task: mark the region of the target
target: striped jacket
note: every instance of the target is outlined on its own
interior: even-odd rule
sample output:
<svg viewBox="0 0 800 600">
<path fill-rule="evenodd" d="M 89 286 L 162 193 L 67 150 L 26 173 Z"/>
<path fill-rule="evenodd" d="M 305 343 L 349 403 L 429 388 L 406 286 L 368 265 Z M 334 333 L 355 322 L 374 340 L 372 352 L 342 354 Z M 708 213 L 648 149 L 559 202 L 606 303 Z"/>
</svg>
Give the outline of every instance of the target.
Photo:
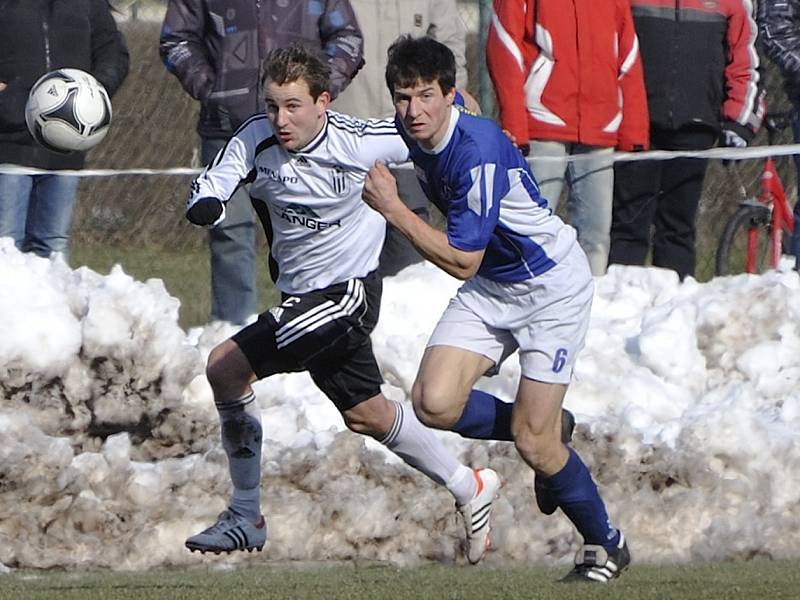
<svg viewBox="0 0 800 600">
<path fill-rule="evenodd" d="M 784 78 L 787 93 L 794 103 L 800 103 L 800 0 L 759 0 L 757 7 L 757 18 L 760 43 L 765 53 L 779 68 Z"/>
<path fill-rule="evenodd" d="M 627 150 L 646 147 L 648 143 L 648 121 L 644 85 L 636 35 L 627 0 L 495 0 L 487 44 L 487 60 L 498 101 L 502 126 L 514 136 L 518 143 L 532 139 L 554 140 Z"/>
<path fill-rule="evenodd" d="M 202 105 L 197 130 L 202 137 L 228 139 L 243 121 L 264 108 L 259 83 L 261 62 L 270 50 L 298 43 L 318 49 L 326 55 L 331 71 L 331 92 L 334 97 L 347 85 L 363 63 L 363 38 L 349 0 L 169 0 L 160 36 L 159 51 L 167 69 L 179 79 L 184 89 Z"/>
<path fill-rule="evenodd" d="M 759 61 L 756 49 L 757 30 L 751 0 L 630 0 L 643 61 L 651 126 L 672 130 L 691 124 L 703 124 L 717 131 L 723 128 L 732 130 L 749 142 L 760 126 L 764 111 L 763 92 L 760 84 Z"/>
</svg>

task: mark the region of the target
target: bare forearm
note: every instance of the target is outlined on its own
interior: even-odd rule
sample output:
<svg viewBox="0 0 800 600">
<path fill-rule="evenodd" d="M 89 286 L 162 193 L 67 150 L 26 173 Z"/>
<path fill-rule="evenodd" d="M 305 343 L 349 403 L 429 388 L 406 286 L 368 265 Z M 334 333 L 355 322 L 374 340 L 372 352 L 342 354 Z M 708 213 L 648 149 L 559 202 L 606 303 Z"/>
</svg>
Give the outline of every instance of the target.
<svg viewBox="0 0 800 600">
<path fill-rule="evenodd" d="M 482 252 L 465 252 L 457 249 L 450 245 L 447 235 L 433 227 L 404 205 L 397 207 L 391 212 L 384 215 L 388 222 L 401 232 L 421 254 L 425 258 L 452 276 L 462 280 L 468 279 L 476 273 L 482 258 Z"/>
</svg>

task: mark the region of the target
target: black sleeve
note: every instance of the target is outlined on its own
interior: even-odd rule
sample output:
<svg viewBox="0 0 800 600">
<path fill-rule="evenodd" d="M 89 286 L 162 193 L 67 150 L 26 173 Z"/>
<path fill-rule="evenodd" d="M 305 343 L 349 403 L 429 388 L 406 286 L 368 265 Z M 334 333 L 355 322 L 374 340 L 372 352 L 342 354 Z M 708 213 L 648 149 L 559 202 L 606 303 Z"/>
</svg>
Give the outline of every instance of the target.
<svg viewBox="0 0 800 600">
<path fill-rule="evenodd" d="M 349 0 L 327 0 L 323 14 L 320 16 L 319 27 L 320 41 L 327 56 L 329 65 L 331 69 L 331 94 L 334 99 L 350 82 L 364 64 L 363 53 L 363 36 L 354 11 Z"/>
<path fill-rule="evenodd" d="M 159 40 L 159 51 L 161 58 L 167 69 L 177 77 L 185 91 L 197 100 L 204 102 L 213 89 L 215 77 L 215 69 L 207 57 L 205 40 L 206 16 L 205 6 L 203 0 L 169 0 Z"/>
<path fill-rule="evenodd" d="M 797 0 L 760 0 L 757 4 L 757 20 L 759 32 L 759 41 L 766 55 L 775 62 L 790 85 L 795 88 L 800 88 L 800 7 Z"/>
<path fill-rule="evenodd" d="M 91 72 L 106 89 L 111 97 L 122 84 L 128 73 L 129 65 L 129 54 L 123 35 L 118 29 L 107 0 L 91 0 L 90 24 L 91 28 L 91 47 L 92 63 Z"/>
</svg>

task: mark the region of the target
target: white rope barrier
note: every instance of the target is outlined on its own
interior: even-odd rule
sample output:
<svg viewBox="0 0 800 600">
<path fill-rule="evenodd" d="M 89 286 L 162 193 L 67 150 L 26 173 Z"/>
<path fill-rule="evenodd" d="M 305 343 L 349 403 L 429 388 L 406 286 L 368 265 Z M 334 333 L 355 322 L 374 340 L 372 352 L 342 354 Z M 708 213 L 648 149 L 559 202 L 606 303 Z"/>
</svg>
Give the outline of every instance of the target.
<svg viewBox="0 0 800 600">
<path fill-rule="evenodd" d="M 666 151 L 662 150 L 638 152 L 618 152 L 601 156 L 611 162 L 623 161 L 666 160 L 678 158 L 703 158 L 721 160 L 740 160 L 800 154 L 800 143 L 768 146 L 754 146 L 746 148 L 730 148 L 724 147 L 698 151 Z M 145 168 L 133 169 L 99 169 L 65 170 L 57 171 L 58 175 L 88 177 L 105 177 L 139 175 L 179 176 L 198 175 L 202 170 L 197 168 L 167 168 L 163 169 Z M 579 162 L 589 160 L 598 160 L 598 156 L 591 154 L 582 154 L 559 157 L 527 157 L 527 163 L 560 161 L 567 162 Z M 31 175 L 53 173 L 54 171 L 4 164 L 0 164 L 0 174 Z M 401 168 L 412 168 L 410 162 L 397 166 Z"/>
</svg>

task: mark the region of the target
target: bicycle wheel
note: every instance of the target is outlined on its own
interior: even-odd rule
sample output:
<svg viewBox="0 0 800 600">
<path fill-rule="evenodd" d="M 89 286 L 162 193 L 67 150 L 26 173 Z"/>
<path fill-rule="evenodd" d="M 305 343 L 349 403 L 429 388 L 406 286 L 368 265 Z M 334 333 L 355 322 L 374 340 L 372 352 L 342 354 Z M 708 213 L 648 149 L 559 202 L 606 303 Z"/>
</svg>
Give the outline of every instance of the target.
<svg viewBox="0 0 800 600">
<path fill-rule="evenodd" d="M 716 256 L 716 275 L 729 275 L 747 272 L 762 273 L 770 268 L 771 213 L 766 206 L 750 205 L 741 205 L 728 222 L 720 240 Z M 784 249 L 786 243 L 784 238 Z"/>
</svg>

